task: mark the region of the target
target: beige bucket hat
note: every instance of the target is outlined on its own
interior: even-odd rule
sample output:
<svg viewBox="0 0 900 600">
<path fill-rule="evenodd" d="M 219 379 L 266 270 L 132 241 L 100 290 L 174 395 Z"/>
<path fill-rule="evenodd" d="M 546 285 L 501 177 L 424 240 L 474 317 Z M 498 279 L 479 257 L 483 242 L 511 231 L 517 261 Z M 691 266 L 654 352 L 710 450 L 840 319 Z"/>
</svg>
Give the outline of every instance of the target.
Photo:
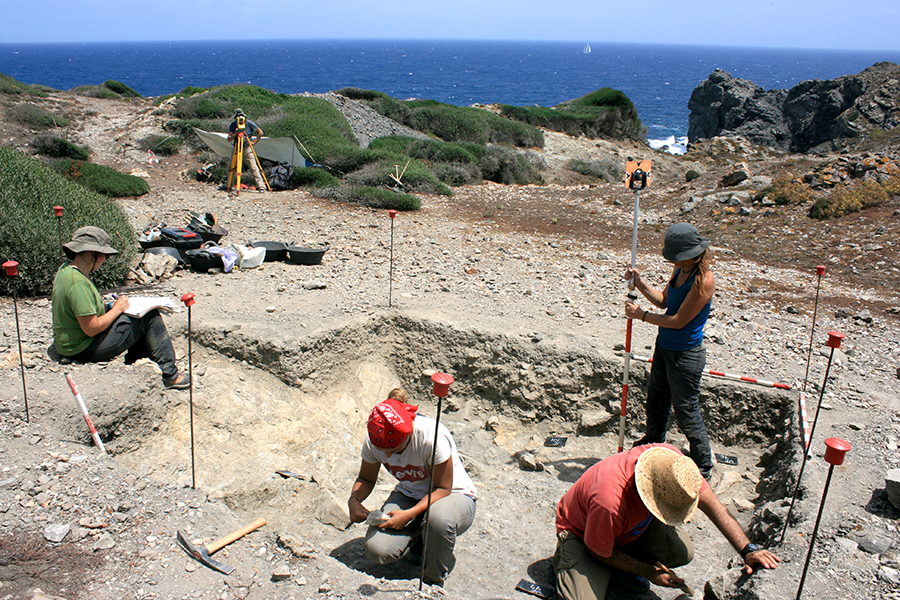
<svg viewBox="0 0 900 600">
<path fill-rule="evenodd" d="M 110 246 L 110 236 L 106 231 L 98 227 L 90 226 L 86 226 L 78 229 L 73 233 L 73 237 L 71 241 L 63 245 L 64 250 L 67 256 L 71 259 L 77 254 L 81 252 L 98 252 L 107 255 L 113 255 L 118 254 L 118 251 Z"/>
<path fill-rule="evenodd" d="M 636 485 L 640 498 L 652 514 L 662 522 L 671 526 L 683 524 L 690 519 L 697 507 L 703 479 L 695 463 L 689 458 L 667 448 L 655 447 L 642 452 L 637 462 L 635 472 Z"/>
</svg>

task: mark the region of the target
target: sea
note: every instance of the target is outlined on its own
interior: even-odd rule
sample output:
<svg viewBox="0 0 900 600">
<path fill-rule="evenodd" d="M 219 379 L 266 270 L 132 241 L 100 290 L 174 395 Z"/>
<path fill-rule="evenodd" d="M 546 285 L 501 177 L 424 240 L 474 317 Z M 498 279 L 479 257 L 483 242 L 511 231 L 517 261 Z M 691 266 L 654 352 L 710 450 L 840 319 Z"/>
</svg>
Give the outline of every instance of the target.
<svg viewBox="0 0 900 600">
<path fill-rule="evenodd" d="M 348 87 L 377 90 L 399 99 L 430 99 L 459 106 L 500 103 L 523 106 L 553 106 L 607 86 L 623 91 L 635 105 L 653 147 L 667 146 L 671 153 L 684 153 L 688 128 L 688 101 L 693 90 L 717 68 L 767 89 L 787 89 L 805 80 L 826 79 L 855 74 L 880 61 L 900 62 L 900 51 L 863 51 L 609 43 L 587 40 L 576 42 L 440 40 L 293 40 L 0 44 L 0 72 L 22 82 L 66 90 L 82 85 L 96 85 L 110 79 L 126 84 L 146 97 L 173 94 L 189 86 L 206 87 L 247 82 L 279 93 L 322 93 Z"/>
</svg>

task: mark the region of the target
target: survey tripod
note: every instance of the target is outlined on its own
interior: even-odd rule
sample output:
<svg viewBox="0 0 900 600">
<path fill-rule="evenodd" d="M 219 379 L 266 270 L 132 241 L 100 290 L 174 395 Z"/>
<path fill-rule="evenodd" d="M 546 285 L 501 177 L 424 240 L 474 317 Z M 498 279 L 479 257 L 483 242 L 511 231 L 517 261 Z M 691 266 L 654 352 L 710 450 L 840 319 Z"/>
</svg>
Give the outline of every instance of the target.
<svg viewBox="0 0 900 600">
<path fill-rule="evenodd" d="M 241 188 L 241 179 L 245 147 L 250 149 L 250 153 L 258 168 L 261 175 L 263 175 L 263 170 L 246 130 L 246 118 L 243 114 L 236 117 L 237 126 L 235 132 L 235 136 L 228 180 L 226 190 L 231 190 L 233 180 L 235 184 L 236 193 L 239 197 Z M 271 191 L 267 182 L 265 176 L 261 176 L 262 181 L 257 183 L 257 188 Z"/>
</svg>

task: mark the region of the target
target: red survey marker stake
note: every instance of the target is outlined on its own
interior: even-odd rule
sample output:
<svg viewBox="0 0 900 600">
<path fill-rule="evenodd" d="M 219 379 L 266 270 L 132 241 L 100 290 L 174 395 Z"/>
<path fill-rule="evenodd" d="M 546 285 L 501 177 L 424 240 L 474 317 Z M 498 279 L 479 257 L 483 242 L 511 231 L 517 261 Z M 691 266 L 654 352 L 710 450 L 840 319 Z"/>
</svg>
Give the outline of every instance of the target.
<svg viewBox="0 0 900 600">
<path fill-rule="evenodd" d="M 17 285 L 12 281 L 10 286 L 13 291 L 15 318 L 20 364 L 21 377 L 26 417 L 26 422 L 30 422 L 30 415 L 28 405 L 27 391 L 25 377 L 22 345 L 19 320 L 17 304 Z M 5 262 L 2 266 L 7 277 L 16 277 L 18 274 L 18 262 L 10 260 Z"/>
<path fill-rule="evenodd" d="M 192 360 L 192 337 L 191 314 L 191 308 L 195 303 L 195 294 L 191 293 L 186 293 L 180 298 L 187 308 L 188 312 L 188 373 L 190 382 L 189 387 L 190 432 L 191 446 L 192 489 L 196 489 L 195 456 L 193 408 L 193 389 Z"/>
</svg>

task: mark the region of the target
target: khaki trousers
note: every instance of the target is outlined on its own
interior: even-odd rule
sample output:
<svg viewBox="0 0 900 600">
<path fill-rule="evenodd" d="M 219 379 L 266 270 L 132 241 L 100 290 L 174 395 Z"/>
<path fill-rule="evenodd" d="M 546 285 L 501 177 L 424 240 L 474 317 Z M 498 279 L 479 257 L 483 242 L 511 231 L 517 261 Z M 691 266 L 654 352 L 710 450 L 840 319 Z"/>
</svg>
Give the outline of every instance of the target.
<svg viewBox="0 0 900 600">
<path fill-rule="evenodd" d="M 564 531 L 558 534 L 558 542 L 556 552 L 553 558 L 553 565 L 557 581 L 556 585 L 559 596 L 565 600 L 604 600 L 611 578 L 617 570 L 612 568 L 595 557 L 580 538 L 570 531 Z M 651 525 L 634 543 L 616 549 L 653 566 L 658 561 L 671 568 L 675 568 L 689 563 L 693 559 L 694 547 L 687 533 L 653 519 Z"/>
</svg>

